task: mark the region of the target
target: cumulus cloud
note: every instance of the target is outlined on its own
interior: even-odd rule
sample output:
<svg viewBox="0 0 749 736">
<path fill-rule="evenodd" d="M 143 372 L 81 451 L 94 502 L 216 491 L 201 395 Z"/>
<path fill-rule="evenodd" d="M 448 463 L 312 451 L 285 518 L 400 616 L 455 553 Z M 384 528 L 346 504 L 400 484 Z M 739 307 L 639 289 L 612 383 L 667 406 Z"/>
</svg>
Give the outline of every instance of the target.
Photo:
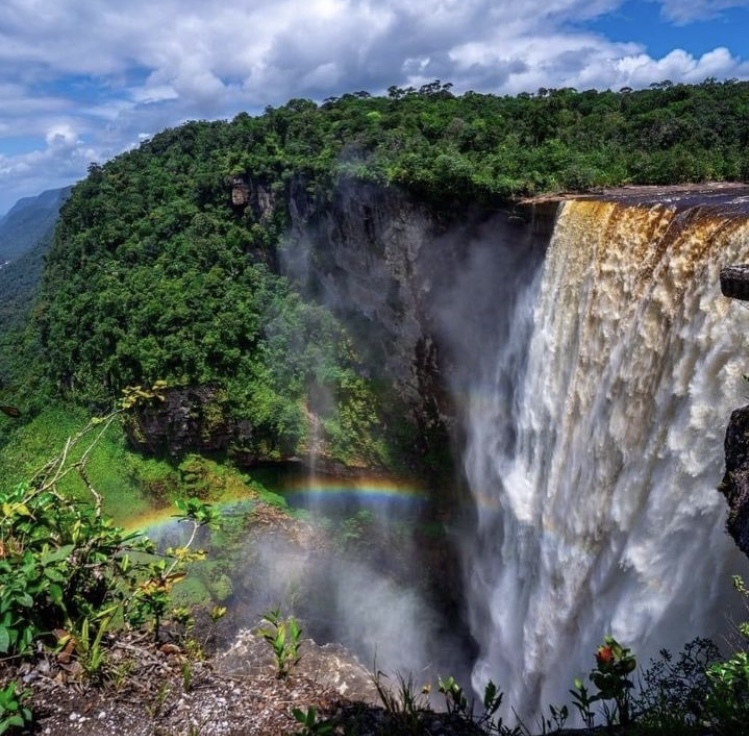
<svg viewBox="0 0 749 736">
<path fill-rule="evenodd" d="M 391 85 L 418 86 L 437 78 L 454 83 L 456 92 L 470 89 L 505 94 L 547 87 L 606 88 L 639 87 L 668 78 L 674 81 L 701 81 L 707 76 L 749 78 L 748 62 L 724 47 L 697 56 L 682 48 L 655 59 L 637 39 L 618 44 L 586 28 L 586 23 L 626 6 L 625 0 L 409 0 L 240 0 L 230 3 L 213 0 L 139 0 L 104 4 L 97 0 L 4 0 L 0 7 L 0 151 L 5 151 L 0 178 L 0 213 L 42 177 L 28 152 L 14 153 L 13 137 L 37 137 L 36 159 L 45 162 L 49 172 L 74 170 L 83 176 L 89 157 L 99 162 L 139 142 L 141 137 L 188 119 L 230 117 L 243 109 L 253 113 L 296 96 L 319 99 L 358 89 L 381 92 Z M 749 0 L 650 0 L 659 3 L 667 23 L 689 23 L 727 11 L 749 7 Z M 15 172 L 13 180 L 1 174 L 9 168 Z M 35 171 L 33 183 L 21 171 Z"/>
</svg>

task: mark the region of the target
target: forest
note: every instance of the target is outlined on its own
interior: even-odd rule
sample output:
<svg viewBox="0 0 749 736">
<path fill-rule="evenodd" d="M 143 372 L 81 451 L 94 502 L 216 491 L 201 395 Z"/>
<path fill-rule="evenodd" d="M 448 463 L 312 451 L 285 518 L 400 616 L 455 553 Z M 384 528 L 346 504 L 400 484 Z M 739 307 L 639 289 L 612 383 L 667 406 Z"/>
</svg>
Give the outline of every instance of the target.
<svg viewBox="0 0 749 736">
<path fill-rule="evenodd" d="M 290 455 L 304 447 L 310 386 L 333 391 L 338 409 L 322 420 L 334 456 L 344 463 L 388 466 L 398 462 L 399 448 L 411 446 L 414 429 L 397 437 L 381 428 L 397 425 L 398 402 L 384 382 L 368 377 L 363 358 L 336 315 L 299 292 L 281 272 L 279 255 L 289 223 L 289 211 L 295 191 L 322 207 L 346 181 L 403 191 L 447 220 L 465 207 L 503 208 L 517 199 L 543 193 L 590 190 L 624 184 L 652 184 L 749 179 L 749 82 L 707 80 L 695 86 L 662 82 L 644 90 L 610 91 L 551 89 L 511 97 L 469 92 L 454 96 L 450 85 L 436 81 L 417 89 L 392 87 L 380 98 L 360 90 L 320 103 L 297 98 L 255 117 L 242 113 L 230 121 L 195 121 L 160 133 L 138 147 L 102 165 L 91 164 L 88 177 L 76 185 L 63 208 L 36 302 L 24 326 L 3 332 L 2 369 L 5 382 L 18 387 L 27 416 L 60 397 L 104 411 L 126 386 L 165 381 L 174 386 L 217 385 L 219 412 L 253 423 L 252 451 L 266 457 Z M 232 181 L 255 193 L 253 202 L 231 204 Z M 5 314 L 7 324 L 18 315 Z"/>
</svg>

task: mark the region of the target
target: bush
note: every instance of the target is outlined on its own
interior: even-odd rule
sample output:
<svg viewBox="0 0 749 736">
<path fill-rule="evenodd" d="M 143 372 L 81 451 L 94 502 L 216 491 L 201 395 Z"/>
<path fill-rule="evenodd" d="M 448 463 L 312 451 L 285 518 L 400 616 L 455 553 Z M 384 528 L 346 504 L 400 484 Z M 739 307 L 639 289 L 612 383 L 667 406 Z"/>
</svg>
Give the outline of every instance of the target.
<svg viewBox="0 0 749 736">
<path fill-rule="evenodd" d="M 71 644 L 82 654 L 91 631 L 98 631 L 95 642 L 115 617 L 127 623 L 152 623 L 156 635 L 169 603 L 169 592 L 173 584 L 184 577 L 183 567 L 197 556 L 190 549 L 199 527 L 210 523 L 214 520 L 210 508 L 196 501 L 182 502 L 179 517 L 192 525 L 192 535 L 184 547 L 167 551 L 167 556 L 156 556 L 153 542 L 138 533 L 129 533 L 116 526 L 102 512 L 102 498 L 90 482 L 85 466 L 91 452 L 109 426 L 136 401 L 153 399 L 157 393 L 139 391 L 128 393 L 121 407 L 103 418 L 95 419 L 67 442 L 62 452 L 45 466 L 32 480 L 0 493 L 0 654 L 27 654 L 37 638 Z M 91 495 L 91 502 L 65 496 L 58 489 L 58 482 L 71 473 L 77 473 Z"/>
</svg>

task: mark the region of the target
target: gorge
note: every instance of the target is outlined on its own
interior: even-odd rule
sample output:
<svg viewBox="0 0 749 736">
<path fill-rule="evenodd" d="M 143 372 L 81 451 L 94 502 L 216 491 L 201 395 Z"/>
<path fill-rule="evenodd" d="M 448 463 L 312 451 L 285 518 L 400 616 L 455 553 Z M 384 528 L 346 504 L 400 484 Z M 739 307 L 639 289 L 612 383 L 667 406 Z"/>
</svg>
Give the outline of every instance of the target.
<svg viewBox="0 0 749 736">
<path fill-rule="evenodd" d="M 720 294 L 719 271 L 728 263 L 740 262 L 749 256 L 749 199 L 744 188 L 637 189 L 530 204 L 440 230 L 427 212 L 371 187 L 346 189 L 332 207 L 320 212 L 295 211 L 294 236 L 287 245 L 288 273 L 360 330 L 357 340 L 367 342 L 416 414 L 449 425 L 464 483 L 473 499 L 469 519 L 451 521 L 451 534 L 463 562 L 462 600 L 467 629 L 478 650 L 471 680 L 479 696 L 490 678 L 507 692 L 507 701 L 523 720 L 532 723 L 549 703 L 566 703 L 572 680 L 588 671 L 596 646 L 609 634 L 633 649 L 643 666 L 663 648 L 676 651 L 697 635 L 730 641 L 742 613 L 731 575 L 747 573 L 747 561 L 725 531 L 727 506 L 717 489 L 724 467 L 723 440 L 729 415 L 744 394 L 746 311 Z M 380 580 L 375 569 L 337 567 L 340 582 L 325 584 L 344 609 L 347 594 L 358 603 L 355 630 L 367 656 L 381 652 L 380 664 L 419 671 L 428 665 L 456 665 L 444 648 L 456 645 L 438 637 L 425 604 L 396 586 L 385 600 L 353 579 Z M 340 611 L 337 625 L 350 630 L 350 617 Z M 392 612 L 398 611 L 399 634 L 390 629 Z"/>
<path fill-rule="evenodd" d="M 749 258 L 749 196 L 744 186 L 634 188 L 523 201 L 517 193 L 555 182 L 611 183 L 599 149 L 582 147 L 620 96 L 606 93 L 592 123 L 581 116 L 565 139 L 537 149 L 520 144 L 508 99 L 455 98 L 443 92 L 386 99 L 353 96 L 319 106 L 299 99 L 255 119 L 242 114 L 230 123 L 195 122 L 157 135 L 135 150 L 91 170 L 65 203 L 26 332 L 2 354 L 2 368 L 22 389 L 6 399 L 42 426 L 48 404 L 64 402 L 90 414 L 106 414 L 126 386 L 165 384 L 164 401 L 142 406 L 125 427 L 130 457 L 119 447 L 106 485 L 114 497 L 133 486 L 166 509 L 169 493 L 203 492 L 204 458 L 238 474 L 291 465 L 310 475 L 307 489 L 348 481 L 352 494 L 385 489 L 398 498 L 381 517 L 395 528 L 409 513 L 428 522 L 389 559 L 376 550 L 364 565 L 313 554 L 298 557 L 272 545 L 243 559 L 239 577 L 273 579 L 264 603 L 274 607 L 286 593 L 329 639 L 360 646 L 364 664 L 419 672 L 428 665 L 469 677 L 478 696 L 490 678 L 505 691 L 507 707 L 532 724 L 542 707 L 566 702 L 573 679 L 590 671 L 594 649 L 608 633 L 635 651 L 641 665 L 663 648 L 676 650 L 696 635 L 729 641 L 741 609 L 730 576 L 747 573 L 747 562 L 725 531 L 728 506 L 717 490 L 723 471 L 723 437 L 731 411 L 744 400 L 746 308 L 720 295 L 719 270 Z M 638 166 L 659 171 L 663 152 L 644 134 L 642 151 L 617 142 L 617 177 L 637 181 Z M 543 98 L 517 101 L 527 141 L 536 141 Z M 584 110 L 589 97 L 569 93 L 553 99 Z M 632 98 L 660 104 L 654 89 Z M 738 142 L 725 161 L 745 161 Z M 20 432 L 0 448 L 12 457 Z M 366 543 L 372 527 L 354 530 Z M 243 605 L 237 584 L 230 603 Z M 409 588 L 409 574 L 426 586 Z"/>
</svg>

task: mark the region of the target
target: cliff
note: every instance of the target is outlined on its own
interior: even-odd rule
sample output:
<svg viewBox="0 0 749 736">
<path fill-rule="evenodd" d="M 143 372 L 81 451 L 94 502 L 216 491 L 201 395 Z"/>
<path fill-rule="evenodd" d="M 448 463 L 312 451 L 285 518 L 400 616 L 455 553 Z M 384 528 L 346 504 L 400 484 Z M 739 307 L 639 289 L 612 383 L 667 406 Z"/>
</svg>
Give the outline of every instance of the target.
<svg viewBox="0 0 749 736">
<path fill-rule="evenodd" d="M 331 193 L 311 193 L 303 177 L 294 177 L 285 196 L 280 196 L 251 175 L 226 179 L 223 208 L 266 227 L 280 216 L 287 224 L 276 247 L 251 249 L 247 256 L 285 276 L 306 302 L 317 305 L 336 316 L 357 358 L 359 376 L 378 389 L 380 425 L 396 448 L 397 463 L 418 475 L 440 474 L 448 462 L 454 412 L 443 373 L 450 370 L 451 348 L 441 335 L 445 322 L 440 316 L 454 288 L 456 275 L 464 269 L 477 244 L 515 242 L 522 257 L 539 262 L 548 242 L 556 204 L 530 204 L 514 209 L 481 209 L 445 211 L 395 188 L 354 180 L 341 181 Z M 225 391 L 198 385 L 169 389 L 165 403 L 144 409 L 129 429 L 130 440 L 144 452 L 165 452 L 174 458 L 189 452 L 229 452 L 240 465 L 305 456 L 306 444 L 289 445 L 278 454 L 273 442 L 261 445 L 254 440 L 258 430 L 251 420 L 233 415 Z M 319 425 L 319 417 L 340 401 L 341 391 L 320 381 L 309 381 L 304 399 L 309 426 Z M 317 466 L 343 472 L 347 463 L 336 458 L 323 436 L 315 447 Z M 511 274 L 499 272 L 497 279 L 511 279 Z"/>
<path fill-rule="evenodd" d="M 727 522 L 727 530 L 743 553 L 749 556 L 749 405 L 733 411 L 727 428 L 725 442 L 725 453 L 726 471 L 719 489 L 726 499 L 730 510 Z"/>
<path fill-rule="evenodd" d="M 527 206 L 522 218 L 509 209 L 462 209 L 446 211 L 410 197 L 400 190 L 350 180 L 337 187 L 331 198 L 321 201 L 309 196 L 301 185 L 292 188 L 289 204 L 292 226 L 281 250 L 284 273 L 312 300 L 323 304 L 341 319 L 362 358 L 373 381 L 393 388 L 400 420 L 415 427 L 412 446 L 418 457 L 447 455 L 448 434 L 454 413 L 445 376 L 451 371 L 451 341 L 445 339 L 443 313 L 454 292 L 457 277 L 466 267 L 479 244 L 513 242 L 524 258 L 540 261 L 550 236 L 550 227 L 539 225 L 541 214 L 556 208 Z M 497 271 L 496 280 L 512 280 L 513 274 Z"/>
</svg>

